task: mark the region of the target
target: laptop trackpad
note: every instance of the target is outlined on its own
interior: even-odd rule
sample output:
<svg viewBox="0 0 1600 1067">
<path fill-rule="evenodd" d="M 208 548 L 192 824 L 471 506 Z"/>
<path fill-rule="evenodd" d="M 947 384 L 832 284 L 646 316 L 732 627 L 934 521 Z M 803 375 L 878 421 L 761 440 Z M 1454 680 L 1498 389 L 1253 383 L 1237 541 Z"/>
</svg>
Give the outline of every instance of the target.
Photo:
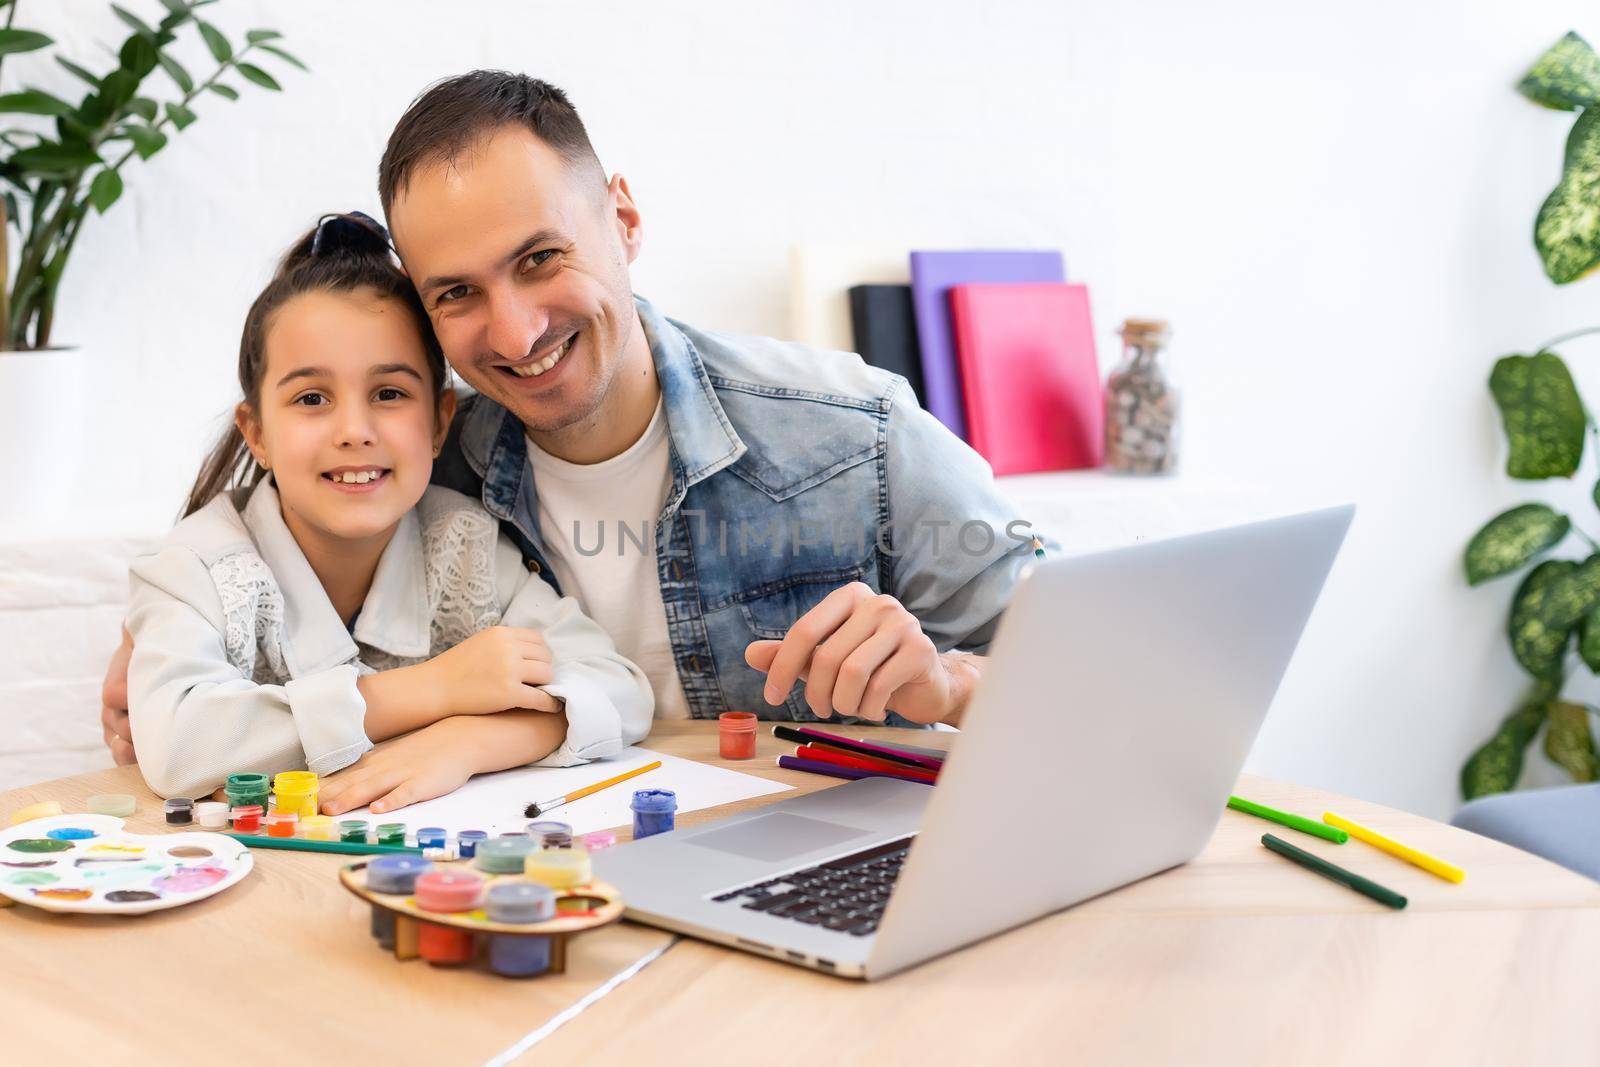
<svg viewBox="0 0 1600 1067">
<path fill-rule="evenodd" d="M 773 813 L 734 825 L 689 836 L 683 840 L 687 843 L 752 859 L 775 861 L 858 838 L 872 836 L 869 831 L 786 813 Z"/>
</svg>

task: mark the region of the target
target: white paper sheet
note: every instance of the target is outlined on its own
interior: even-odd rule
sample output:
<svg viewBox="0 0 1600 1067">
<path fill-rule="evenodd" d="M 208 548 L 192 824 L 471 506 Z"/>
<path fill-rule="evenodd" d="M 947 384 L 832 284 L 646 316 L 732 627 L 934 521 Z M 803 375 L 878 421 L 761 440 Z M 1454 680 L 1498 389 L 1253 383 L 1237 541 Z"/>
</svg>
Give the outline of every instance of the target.
<svg viewBox="0 0 1600 1067">
<path fill-rule="evenodd" d="M 339 819 L 367 819 L 374 823 L 406 823 L 409 843 L 418 827 L 442 827 L 453 834 L 466 829 L 479 829 L 491 834 L 523 829 L 529 820 L 522 814 L 528 804 L 550 799 L 660 759 L 661 767 L 560 807 L 539 818 L 572 824 L 575 835 L 626 825 L 633 821 L 629 803 L 635 789 L 656 788 L 672 789 L 676 793 L 678 814 L 792 789 L 782 783 L 631 746 L 612 758 L 572 768 L 521 768 L 475 777 L 452 794 L 374 816 L 366 807 L 341 815 Z"/>
</svg>

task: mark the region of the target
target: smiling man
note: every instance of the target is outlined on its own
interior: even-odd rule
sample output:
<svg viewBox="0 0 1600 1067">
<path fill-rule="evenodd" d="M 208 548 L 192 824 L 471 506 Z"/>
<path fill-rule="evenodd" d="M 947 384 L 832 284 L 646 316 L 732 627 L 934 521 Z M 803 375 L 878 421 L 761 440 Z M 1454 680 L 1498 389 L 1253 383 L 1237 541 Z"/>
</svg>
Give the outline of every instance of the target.
<svg viewBox="0 0 1600 1067">
<path fill-rule="evenodd" d="M 959 722 L 1012 588 L 1032 555 L 1031 533 L 1000 494 L 984 461 L 919 407 L 905 380 L 867 366 L 858 356 L 765 339 L 711 333 L 671 320 L 632 292 L 628 269 L 643 248 L 643 219 L 623 176 L 606 176 L 578 115 L 560 89 L 524 75 L 480 70 L 436 84 L 413 103 L 392 133 L 379 170 L 380 195 L 395 243 L 453 368 L 477 393 L 463 400 L 433 480 L 480 498 L 522 549 L 528 567 L 579 602 L 651 680 L 660 718 L 710 718 L 736 708 L 783 720 L 846 718 L 898 724 Z M 120 760 L 130 758 L 114 664 L 107 683 L 106 738 Z"/>
</svg>

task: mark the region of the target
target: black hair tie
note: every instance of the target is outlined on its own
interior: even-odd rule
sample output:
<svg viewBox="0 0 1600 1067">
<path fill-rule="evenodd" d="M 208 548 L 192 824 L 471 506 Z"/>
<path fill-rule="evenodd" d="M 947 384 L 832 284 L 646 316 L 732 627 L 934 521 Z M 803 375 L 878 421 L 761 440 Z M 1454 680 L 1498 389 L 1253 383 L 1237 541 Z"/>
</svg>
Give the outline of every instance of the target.
<svg viewBox="0 0 1600 1067">
<path fill-rule="evenodd" d="M 350 252 L 387 254 L 390 250 L 388 233 L 382 225 L 362 211 L 353 211 L 343 214 L 330 214 L 321 219 L 314 236 L 310 254 L 314 257 Z"/>
</svg>

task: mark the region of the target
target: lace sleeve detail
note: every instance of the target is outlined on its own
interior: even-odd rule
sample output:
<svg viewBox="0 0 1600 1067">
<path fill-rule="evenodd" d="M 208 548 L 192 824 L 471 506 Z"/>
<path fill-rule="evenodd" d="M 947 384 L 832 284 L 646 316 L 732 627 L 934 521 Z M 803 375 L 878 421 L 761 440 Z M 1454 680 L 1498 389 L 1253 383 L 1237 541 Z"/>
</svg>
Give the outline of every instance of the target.
<svg viewBox="0 0 1600 1067">
<path fill-rule="evenodd" d="M 498 625 L 502 614 L 498 599 L 495 565 L 495 549 L 499 533 L 495 519 L 475 503 L 458 494 L 430 491 L 421 515 L 427 589 L 432 610 L 431 631 L 431 655 L 437 655 L 486 628 Z"/>
<path fill-rule="evenodd" d="M 224 615 L 224 644 L 228 662 L 256 684 L 282 684 L 290 678 L 282 653 L 284 606 L 282 592 L 263 559 L 253 552 L 240 552 L 220 558 L 210 566 L 209 573 L 219 595 Z"/>
</svg>

